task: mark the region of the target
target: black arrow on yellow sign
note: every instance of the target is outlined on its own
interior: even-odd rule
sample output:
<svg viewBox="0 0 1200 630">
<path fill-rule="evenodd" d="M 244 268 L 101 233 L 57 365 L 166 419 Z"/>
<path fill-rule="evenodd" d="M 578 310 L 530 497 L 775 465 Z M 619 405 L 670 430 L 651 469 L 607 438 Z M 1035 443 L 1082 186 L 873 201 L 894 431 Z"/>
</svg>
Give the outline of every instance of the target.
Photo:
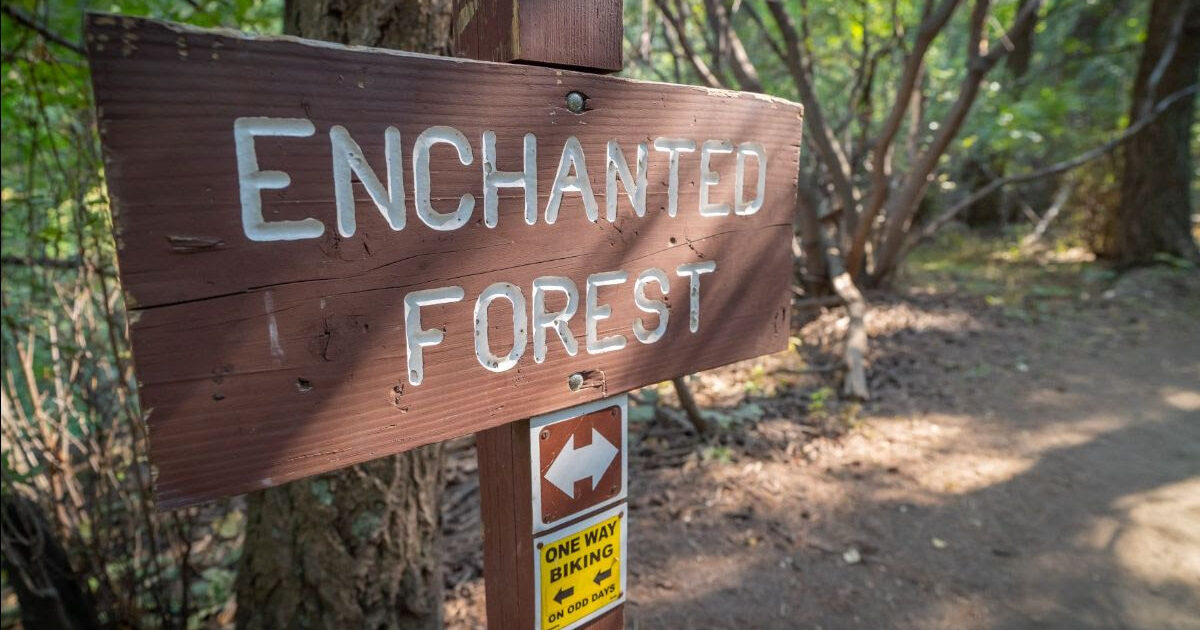
<svg viewBox="0 0 1200 630">
<path fill-rule="evenodd" d="M 569 597 L 573 595 L 574 591 L 574 587 L 569 587 L 564 589 L 560 588 L 557 593 L 553 598 L 557 604 L 561 605 L 564 600 Z"/>
<path fill-rule="evenodd" d="M 596 585 L 600 585 L 604 581 L 608 579 L 612 576 L 613 568 L 615 561 L 608 568 L 597 572 L 597 573 L 593 580 Z"/>
</svg>

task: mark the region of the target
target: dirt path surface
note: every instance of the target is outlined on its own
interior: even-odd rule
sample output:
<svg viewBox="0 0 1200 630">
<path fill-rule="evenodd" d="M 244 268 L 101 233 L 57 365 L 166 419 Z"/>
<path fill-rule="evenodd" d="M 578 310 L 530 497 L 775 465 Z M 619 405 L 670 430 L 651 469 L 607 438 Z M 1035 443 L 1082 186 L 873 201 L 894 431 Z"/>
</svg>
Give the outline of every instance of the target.
<svg viewBox="0 0 1200 630">
<path fill-rule="evenodd" d="M 749 415 L 753 421 L 728 429 L 718 439 L 698 440 L 663 412 L 633 429 L 628 628 L 1200 629 L 1200 283 L 1195 276 L 1175 274 L 1162 281 L 1120 283 L 1105 296 L 1055 297 L 1014 311 L 981 297 L 911 293 L 902 297 L 878 297 L 867 321 L 873 338 L 872 378 L 877 400 L 864 408 L 835 402 L 816 385 L 804 352 L 787 353 L 699 377 L 696 393 L 730 422 Z M 479 579 L 460 585 L 448 607 L 449 620 L 461 627 L 479 626 L 483 613 Z M 810 326 L 805 339 L 838 329 L 835 310 Z"/>
</svg>

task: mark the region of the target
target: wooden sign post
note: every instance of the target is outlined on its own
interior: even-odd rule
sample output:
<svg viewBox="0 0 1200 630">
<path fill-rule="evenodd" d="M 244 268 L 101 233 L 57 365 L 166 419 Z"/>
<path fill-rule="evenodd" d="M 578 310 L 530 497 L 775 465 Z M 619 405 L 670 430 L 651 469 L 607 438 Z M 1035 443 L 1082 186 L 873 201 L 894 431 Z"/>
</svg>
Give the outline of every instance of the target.
<svg viewBox="0 0 1200 630">
<path fill-rule="evenodd" d="M 602 560 L 607 564 L 590 567 L 596 578 L 609 571 L 610 580 L 594 580 L 593 585 L 613 588 L 612 605 L 606 597 L 593 600 L 589 595 L 541 578 L 542 552 L 534 535 L 559 523 L 558 531 L 569 532 L 604 500 L 566 506 L 561 512 L 542 509 L 569 494 L 549 482 L 539 454 L 549 441 L 558 458 L 565 444 L 541 424 L 523 420 L 476 433 L 484 542 L 485 584 L 488 627 L 497 628 L 560 630 L 584 623 L 595 630 L 624 628 L 625 572 L 626 553 Z M 479 3 L 466 0 L 455 3 L 454 48 L 456 55 L 492 61 L 529 63 L 572 68 L 595 73 L 617 72 L 622 68 L 623 25 L 621 1 L 577 2 L 547 2 L 512 0 Z M 627 399 L 622 395 L 615 405 L 600 405 L 594 414 L 617 408 L 617 439 L 606 442 L 601 431 L 586 449 L 609 443 L 623 464 L 627 456 Z M 624 499 L 627 469 L 613 458 L 604 468 L 608 475 L 616 475 L 620 492 L 610 491 L 611 482 L 602 487 L 602 497 Z M 566 421 L 585 417 L 591 406 L 562 414 Z M 625 543 L 628 528 L 620 519 L 619 543 Z M 574 501 L 575 479 L 566 479 L 572 490 L 568 498 Z M 609 560 L 619 561 L 615 575 Z M 570 436 L 573 448 L 576 431 L 566 431 Z M 580 492 L 588 493 L 587 484 L 579 484 Z M 619 552 L 624 544 L 613 545 Z"/>
<path fill-rule="evenodd" d="M 626 418 L 616 395 L 645 385 L 786 348 L 789 330 L 792 217 L 802 121 L 801 106 L 766 96 L 623 79 L 562 68 L 612 71 L 620 67 L 620 3 L 509 1 L 460 3 L 456 29 L 461 50 L 493 61 L 448 58 L 195 28 L 123 16 L 88 15 L 86 37 L 139 393 L 148 421 L 159 505 L 170 508 L 274 485 L 461 435 L 478 433 L 486 527 L 489 621 L 500 628 L 565 628 L 595 621 L 619 627 L 624 590 Z M 498 583 L 509 584 L 508 597 L 491 596 Z"/>
</svg>

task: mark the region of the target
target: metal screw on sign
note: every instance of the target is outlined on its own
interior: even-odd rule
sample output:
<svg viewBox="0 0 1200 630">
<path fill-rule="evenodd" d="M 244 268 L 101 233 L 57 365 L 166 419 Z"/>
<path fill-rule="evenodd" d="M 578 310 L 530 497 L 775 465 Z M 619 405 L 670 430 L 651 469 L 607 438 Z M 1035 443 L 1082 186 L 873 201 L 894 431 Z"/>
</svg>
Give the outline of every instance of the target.
<svg viewBox="0 0 1200 630">
<path fill-rule="evenodd" d="M 572 91 L 566 95 L 566 102 L 568 110 L 576 114 L 581 114 L 584 110 L 586 96 L 577 91 Z"/>
<path fill-rule="evenodd" d="M 575 373 L 568 377 L 568 385 L 571 391 L 579 391 L 582 387 L 585 379 L 581 373 Z"/>
</svg>

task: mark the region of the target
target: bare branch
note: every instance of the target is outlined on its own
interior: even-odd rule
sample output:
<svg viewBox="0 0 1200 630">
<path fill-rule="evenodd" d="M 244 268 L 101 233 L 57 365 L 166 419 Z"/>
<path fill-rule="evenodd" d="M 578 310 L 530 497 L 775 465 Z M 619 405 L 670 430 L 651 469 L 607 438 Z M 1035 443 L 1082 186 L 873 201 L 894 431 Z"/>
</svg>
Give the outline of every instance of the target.
<svg viewBox="0 0 1200 630">
<path fill-rule="evenodd" d="M 34 17 L 20 8 L 7 3 L 0 6 L 0 12 L 8 16 L 15 22 L 38 33 L 45 40 L 82 56 L 87 54 L 82 46 L 52 31 Z"/>
<path fill-rule="evenodd" d="M 760 14 L 751 2 L 742 2 L 740 5 L 741 10 L 745 11 L 760 29 L 763 39 L 772 51 L 785 65 L 787 61 L 787 56 L 780 45 L 770 33 L 765 22 Z"/>
<path fill-rule="evenodd" d="M 684 57 L 689 63 L 698 76 L 708 87 L 717 88 L 726 87 L 719 78 L 696 51 L 687 35 L 682 16 L 675 14 L 666 0 L 654 0 L 664 18 L 665 31 L 673 47 L 678 46 L 682 51 Z"/>
<path fill-rule="evenodd" d="M 1028 247 L 1035 244 L 1043 237 L 1052 221 L 1058 216 L 1073 192 L 1075 187 L 1074 183 L 1061 183 L 1055 194 L 1051 205 L 1037 223 L 1033 232 L 1022 239 L 1021 246 Z"/>
<path fill-rule="evenodd" d="M 845 268 L 838 250 L 828 237 L 822 234 L 822 238 L 826 262 L 835 292 L 846 304 L 849 319 L 843 356 L 843 360 L 847 371 L 843 384 L 843 394 L 848 397 L 863 400 L 869 399 L 869 391 L 865 370 L 865 364 L 868 345 L 868 337 L 865 324 L 866 304 L 865 298 Z"/>
<path fill-rule="evenodd" d="M 698 435 L 706 435 L 711 433 L 712 428 L 704 417 L 703 414 L 683 377 L 677 377 L 672 380 L 677 395 L 684 410 L 689 420 L 695 429 Z"/>
<path fill-rule="evenodd" d="M 938 161 L 960 129 L 978 94 L 980 84 L 985 76 L 1008 51 L 1007 47 L 999 46 L 987 53 L 983 53 L 983 28 L 988 0 L 977 0 L 971 19 L 972 42 L 969 51 L 968 72 L 960 84 L 959 95 L 939 125 L 938 132 L 931 143 L 912 166 L 897 194 L 888 201 L 886 213 L 887 220 L 882 237 L 879 257 L 871 274 L 871 281 L 876 284 L 892 271 L 904 248 L 909 226 L 919 206 L 919 201 L 926 189 L 932 172 Z M 1041 0 L 1033 0 L 1019 10 L 1012 26 L 1005 35 L 1005 39 L 1017 39 L 1035 24 L 1035 18 L 1042 4 Z"/>
<path fill-rule="evenodd" d="M 716 28 L 720 30 L 719 41 L 726 43 L 722 51 L 728 58 L 730 67 L 742 90 L 763 92 L 763 87 L 757 71 L 732 23 L 723 3 L 719 0 L 706 0 L 707 10 L 710 14 L 710 19 Z"/>
<path fill-rule="evenodd" d="M 1148 126 L 1176 102 L 1181 99 L 1200 92 L 1200 84 L 1194 84 L 1184 89 L 1176 92 L 1161 101 L 1147 116 L 1140 119 L 1121 133 L 1109 141 L 1075 157 L 1031 172 L 1008 176 L 994 180 L 966 197 L 939 215 L 923 228 L 916 238 L 912 239 L 906 249 L 906 253 L 914 245 L 932 236 L 939 229 L 964 210 L 1002 187 L 1010 184 L 1027 182 L 1073 170 L 1109 153 L 1132 138 Z"/>
<path fill-rule="evenodd" d="M 82 271 L 90 267 L 90 263 L 80 258 L 57 258 L 4 255 L 0 257 L 0 265 L 7 266 L 30 267 L 36 267 L 76 271 Z M 115 276 L 113 270 L 97 269 L 95 270 L 104 275 Z"/>
<path fill-rule="evenodd" d="M 937 35 L 942 31 L 961 0 L 944 0 L 936 10 L 931 10 L 931 2 L 926 4 L 926 14 L 920 26 L 912 49 L 907 56 L 893 106 L 873 147 L 872 181 L 870 198 L 857 225 L 845 263 L 853 276 L 857 277 L 862 265 L 865 249 L 875 218 L 886 200 L 890 186 L 889 154 L 906 112 L 912 100 L 911 96 L 922 73 L 924 58 Z"/>
<path fill-rule="evenodd" d="M 850 165 L 845 153 L 834 136 L 816 96 L 814 88 L 805 70 L 802 45 L 797 27 L 779 0 L 768 0 L 767 5 L 783 37 L 787 54 L 787 65 L 805 109 L 806 122 L 811 132 L 808 136 L 814 144 L 826 168 L 843 209 L 852 213 L 857 205 L 857 197 L 850 178 Z"/>
</svg>

